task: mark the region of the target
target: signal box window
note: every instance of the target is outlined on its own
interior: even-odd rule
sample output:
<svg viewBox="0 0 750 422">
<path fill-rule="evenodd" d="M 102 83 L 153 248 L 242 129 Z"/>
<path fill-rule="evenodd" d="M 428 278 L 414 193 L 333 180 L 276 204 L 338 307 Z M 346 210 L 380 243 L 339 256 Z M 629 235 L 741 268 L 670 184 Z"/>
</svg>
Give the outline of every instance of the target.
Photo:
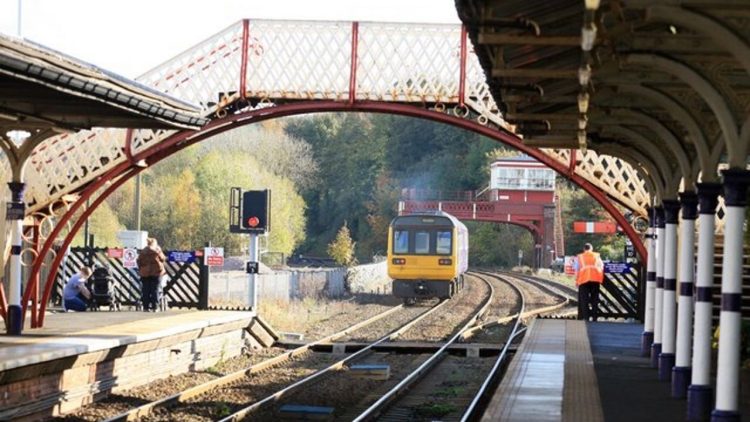
<svg viewBox="0 0 750 422">
<path fill-rule="evenodd" d="M 428 254 L 430 250 L 430 236 L 429 232 L 425 231 L 417 231 L 415 234 L 415 254 Z"/>
<path fill-rule="evenodd" d="M 451 254 L 451 231 L 437 231 L 437 244 L 436 250 L 437 254 L 447 254 L 445 255 Z"/>
<path fill-rule="evenodd" d="M 404 254 L 408 253 L 409 247 L 409 235 L 408 231 L 394 231 L 394 239 L 393 252 L 397 254 Z"/>
</svg>

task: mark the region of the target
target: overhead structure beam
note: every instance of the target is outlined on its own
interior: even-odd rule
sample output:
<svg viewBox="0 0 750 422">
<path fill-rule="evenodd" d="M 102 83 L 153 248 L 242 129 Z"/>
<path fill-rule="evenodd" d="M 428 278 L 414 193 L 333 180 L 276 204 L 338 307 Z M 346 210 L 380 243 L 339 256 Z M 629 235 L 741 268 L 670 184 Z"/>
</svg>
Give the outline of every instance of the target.
<svg viewBox="0 0 750 422">
<path fill-rule="evenodd" d="M 613 111 L 613 115 L 620 115 L 638 120 L 656 134 L 659 138 L 666 146 L 678 163 L 681 174 L 685 182 L 685 189 L 690 191 L 694 190 L 694 180 L 692 180 L 692 168 L 687 155 L 682 145 L 672 132 L 661 123 L 652 117 L 644 113 L 637 111 L 625 109 L 618 109 Z"/>
<path fill-rule="evenodd" d="M 696 120 L 685 108 L 672 98 L 661 92 L 641 85 L 625 84 L 617 86 L 617 91 L 623 93 L 636 97 L 645 98 L 661 107 L 665 110 L 686 129 L 697 152 L 698 156 L 698 161 L 693 171 L 693 178 L 697 174 L 696 170 L 703 170 L 702 182 L 708 182 L 717 181 L 716 170 L 719 162 L 712 162 L 710 154 L 708 142 L 703 131 Z"/>
<path fill-rule="evenodd" d="M 554 69 L 532 68 L 494 68 L 492 71 L 492 77 L 511 78 L 525 78 L 548 79 L 573 79 L 578 78 L 578 69 Z"/>
<path fill-rule="evenodd" d="M 560 121 L 577 122 L 580 114 L 566 113 L 506 113 L 505 119 L 509 121 L 524 120 L 540 121 L 543 120 L 556 121 Z"/>
<path fill-rule="evenodd" d="M 689 28 L 698 32 L 713 40 L 717 46 L 731 53 L 734 57 L 742 66 L 749 75 L 750 73 L 750 46 L 727 27 L 713 18 L 703 14 L 680 7 L 661 5 L 654 5 L 647 8 L 645 18 L 647 22 L 666 22 Z"/>
<path fill-rule="evenodd" d="M 681 79 L 701 95 L 713 112 L 720 125 L 730 157 L 730 165 L 734 167 L 743 167 L 745 156 L 740 159 L 738 150 L 739 138 L 736 121 L 723 97 L 713 85 L 702 76 L 694 70 L 683 64 L 671 59 L 651 54 L 628 54 L 623 59 L 624 63 L 652 67 L 674 75 Z"/>
<path fill-rule="evenodd" d="M 657 172 L 663 188 L 667 191 L 674 185 L 676 194 L 676 188 L 679 184 L 679 175 L 676 183 L 674 182 L 673 173 L 668 161 L 663 153 L 654 145 L 653 141 L 647 138 L 640 133 L 632 129 L 617 125 L 609 126 L 604 130 L 599 133 L 606 137 L 614 137 L 619 139 L 631 149 L 639 153 L 643 157 L 650 157 L 654 161 L 649 161 Z"/>
<path fill-rule="evenodd" d="M 567 46 L 576 47 L 580 45 L 582 39 L 578 36 L 545 36 L 519 35 L 495 33 L 483 33 L 479 35 L 479 43 L 482 44 L 502 46 L 505 45 L 521 45 L 544 46 Z"/>
</svg>

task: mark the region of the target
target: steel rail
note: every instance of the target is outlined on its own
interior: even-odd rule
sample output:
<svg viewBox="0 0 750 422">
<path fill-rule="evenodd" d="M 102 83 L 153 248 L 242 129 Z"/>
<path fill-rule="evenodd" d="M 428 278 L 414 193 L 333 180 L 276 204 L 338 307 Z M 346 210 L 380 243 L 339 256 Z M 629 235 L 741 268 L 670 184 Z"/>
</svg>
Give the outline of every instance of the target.
<svg viewBox="0 0 750 422">
<path fill-rule="evenodd" d="M 534 316 L 554 311 L 565 307 L 576 299 L 564 292 L 562 292 L 551 286 L 546 286 L 544 281 L 531 277 L 523 276 L 518 274 L 503 272 L 495 274 L 486 272 L 478 272 L 491 277 L 498 277 L 498 274 L 503 274 L 518 279 L 525 280 L 532 283 L 537 287 L 562 299 L 561 303 L 527 311 L 522 311 L 513 315 L 499 318 L 495 320 L 489 321 L 466 330 L 462 336 L 462 340 L 466 340 L 472 337 L 479 332 L 488 328 L 509 322 L 518 317 L 525 319 Z M 558 284 L 562 287 L 567 287 L 557 282 L 549 281 L 552 283 Z"/>
<path fill-rule="evenodd" d="M 505 345 L 490 371 L 471 402 L 462 415 L 461 422 L 465 422 L 474 417 L 479 403 L 488 390 L 492 382 L 496 379 L 496 375 L 507 357 L 509 348 L 516 336 L 520 334 L 519 327 L 522 319 L 520 316 L 516 321 Z M 525 297 L 520 289 L 511 282 L 504 280 L 498 275 L 491 275 L 507 283 L 516 290 L 521 300 L 521 306 L 518 314 L 523 315 L 525 308 Z"/>
<path fill-rule="evenodd" d="M 309 351 L 314 347 L 340 338 L 390 315 L 403 308 L 403 303 L 370 318 L 353 325 L 343 330 L 316 341 L 309 343 L 277 356 L 246 368 L 196 386 L 187 389 L 179 393 L 143 405 L 129 410 L 103 421 L 108 422 L 131 421 L 149 415 L 156 409 L 182 402 L 216 388 L 231 384 L 247 376 L 261 371 Z"/>
<path fill-rule="evenodd" d="M 387 341 L 395 339 L 426 317 L 444 306 L 449 301 L 443 300 L 428 311 L 423 313 L 406 324 L 372 343 L 359 351 L 320 370 L 271 395 L 244 408 L 225 418 L 219 422 L 239 421 L 256 411 L 266 404 L 277 401 L 282 397 L 291 393 L 308 383 L 335 370 L 342 368 L 345 364 L 355 359 L 363 356 L 372 352 L 375 347 Z"/>
<path fill-rule="evenodd" d="M 577 301 L 577 290 L 574 288 L 563 283 L 557 281 L 529 275 L 510 272 L 500 272 L 500 274 L 506 274 L 512 277 L 528 280 L 534 283 L 539 283 L 548 288 L 559 291 L 558 293 L 570 298 L 573 301 Z"/>
<path fill-rule="evenodd" d="M 484 278 L 476 276 L 490 287 L 490 294 L 485 302 L 478 312 L 452 337 L 435 353 L 379 399 L 354 419 L 354 422 L 359 422 L 372 419 L 378 416 L 381 410 L 405 391 L 425 374 L 441 359 L 446 355 L 446 351 L 450 345 L 457 341 L 465 330 L 474 325 L 479 318 L 484 314 L 492 302 L 494 295 L 494 287 Z"/>
</svg>

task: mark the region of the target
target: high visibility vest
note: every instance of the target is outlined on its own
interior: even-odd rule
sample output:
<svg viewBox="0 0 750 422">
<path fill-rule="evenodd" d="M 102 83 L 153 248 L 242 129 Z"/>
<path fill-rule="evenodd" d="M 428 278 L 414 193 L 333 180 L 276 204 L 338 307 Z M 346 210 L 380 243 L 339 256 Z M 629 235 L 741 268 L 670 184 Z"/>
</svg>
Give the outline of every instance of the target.
<svg viewBox="0 0 750 422">
<path fill-rule="evenodd" d="M 602 283 L 604 278 L 603 263 L 600 258 L 599 254 L 589 251 L 587 251 L 577 256 L 578 262 L 578 270 L 576 278 L 576 285 L 580 285 L 584 283 L 593 281 L 594 282 Z"/>
</svg>

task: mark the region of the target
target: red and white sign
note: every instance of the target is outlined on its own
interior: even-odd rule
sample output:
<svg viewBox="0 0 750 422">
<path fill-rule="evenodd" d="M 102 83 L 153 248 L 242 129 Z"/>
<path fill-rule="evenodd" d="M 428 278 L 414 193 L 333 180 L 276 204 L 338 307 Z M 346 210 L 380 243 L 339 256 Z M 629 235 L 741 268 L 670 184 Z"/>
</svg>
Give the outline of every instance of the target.
<svg viewBox="0 0 750 422">
<path fill-rule="evenodd" d="M 205 261 L 204 261 L 207 266 L 224 266 L 224 252 L 223 247 L 206 247 L 204 250 Z"/>
<path fill-rule="evenodd" d="M 125 251 L 121 248 L 108 248 L 107 251 L 107 256 L 111 258 L 122 258 Z"/>
<path fill-rule="evenodd" d="M 125 248 L 123 251 L 122 261 L 123 263 L 123 267 L 128 268 L 137 268 L 137 260 L 138 254 L 137 249 L 133 248 Z"/>
<path fill-rule="evenodd" d="M 613 222 L 589 222 L 577 221 L 573 223 L 573 228 L 575 233 L 591 233 L 612 234 L 617 233 L 617 224 Z"/>
</svg>

